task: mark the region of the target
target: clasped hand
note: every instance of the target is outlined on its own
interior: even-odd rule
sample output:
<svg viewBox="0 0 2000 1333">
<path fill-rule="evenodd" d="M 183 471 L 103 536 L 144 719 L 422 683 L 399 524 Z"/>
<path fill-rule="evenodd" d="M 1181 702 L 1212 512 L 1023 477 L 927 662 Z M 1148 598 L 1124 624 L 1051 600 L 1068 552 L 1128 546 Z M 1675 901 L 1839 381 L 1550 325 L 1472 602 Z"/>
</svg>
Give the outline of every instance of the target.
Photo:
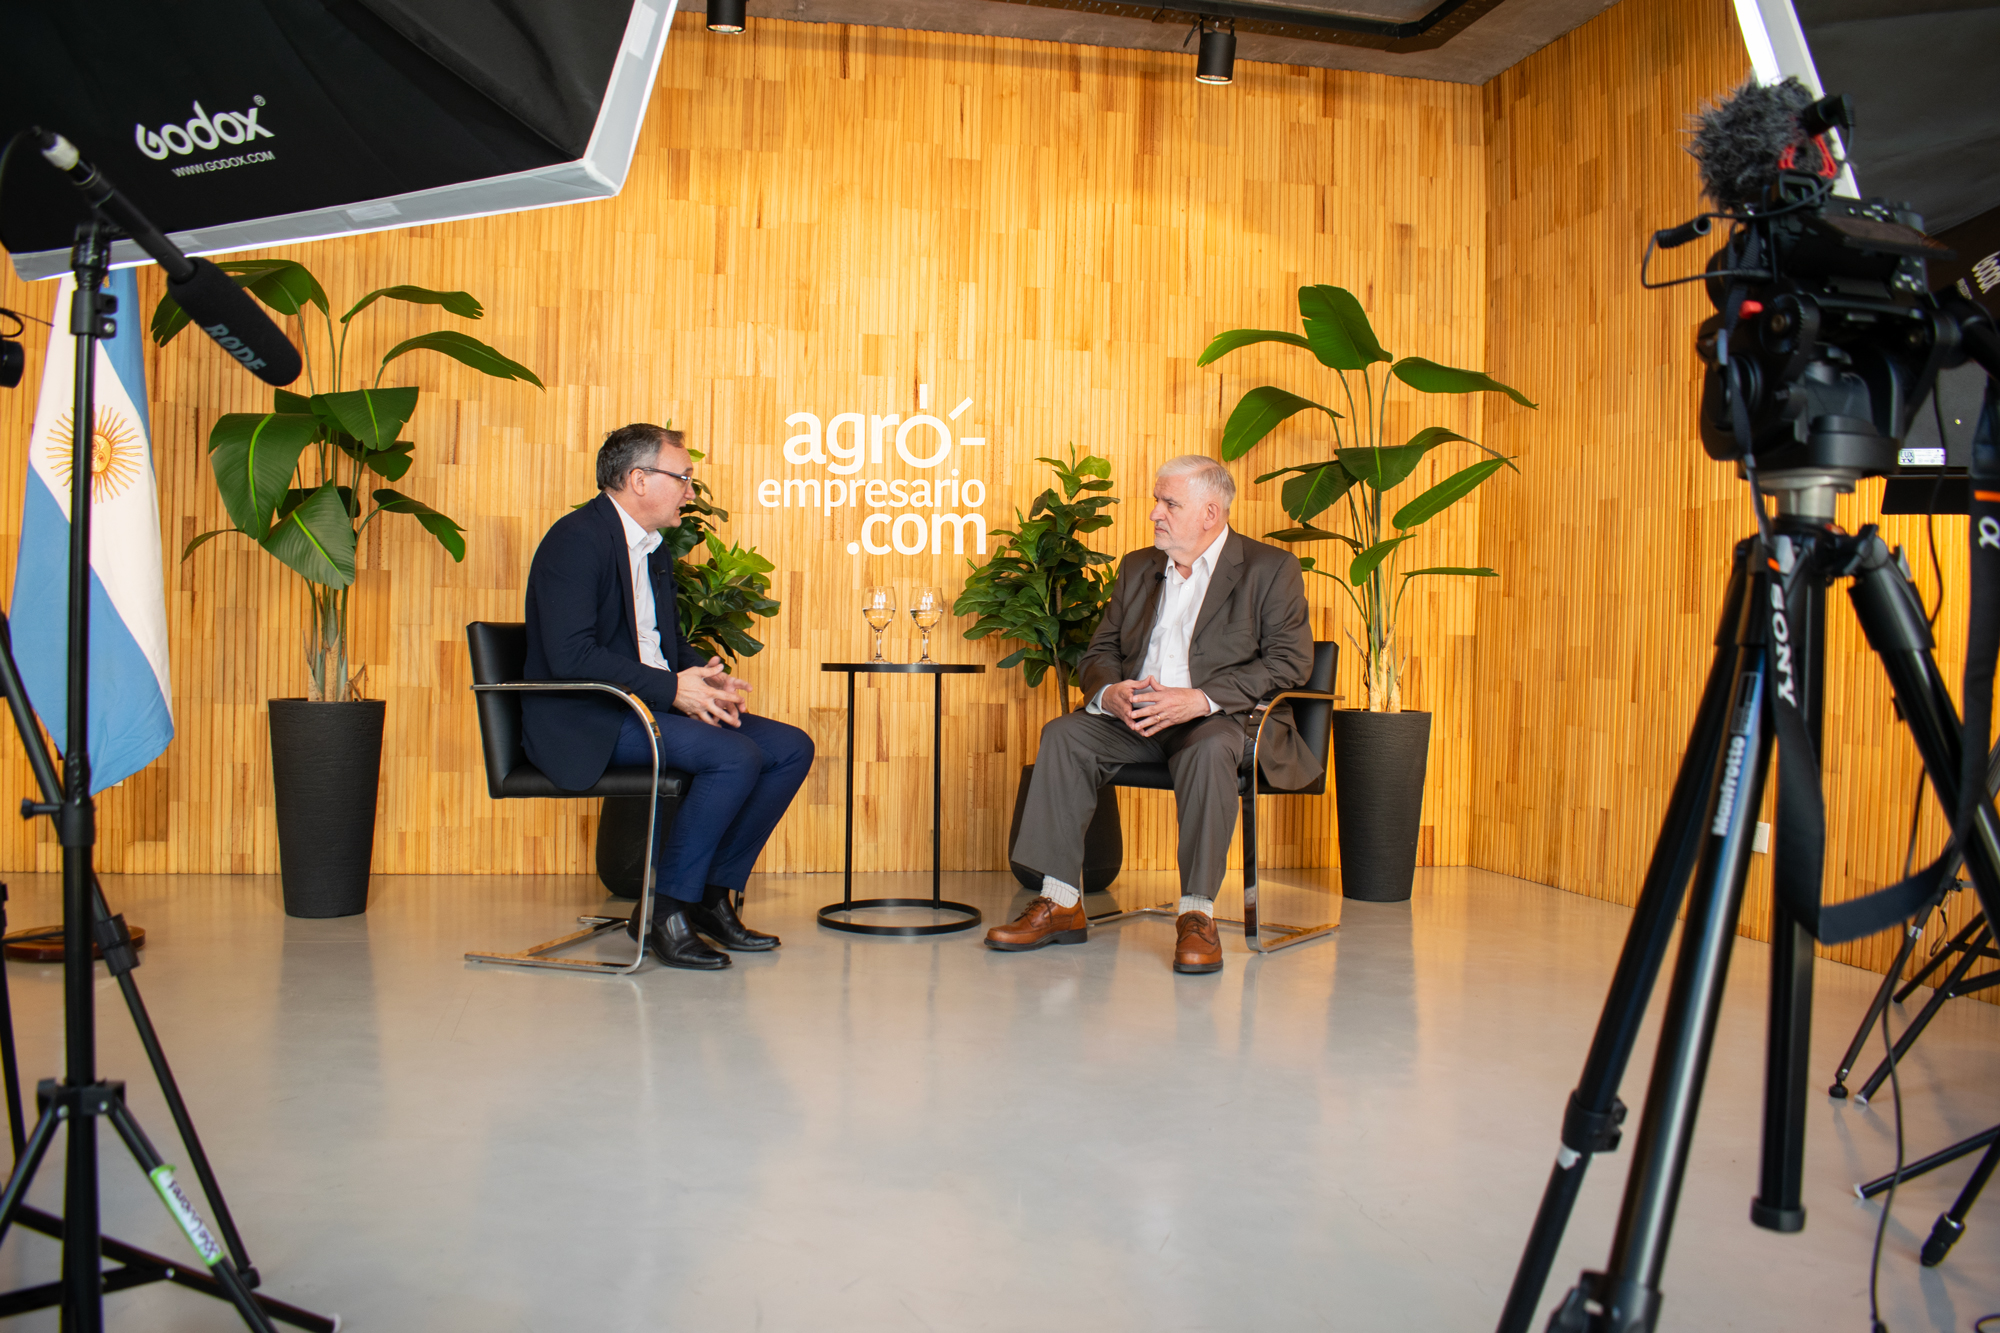
<svg viewBox="0 0 2000 1333">
<path fill-rule="evenodd" d="M 747 682 L 729 675 L 719 656 L 713 656 L 703 667 L 677 672 L 674 708 L 695 719 L 711 725 L 740 726 L 740 714 L 747 710 L 743 698 L 753 689 Z"/>
<path fill-rule="evenodd" d="M 1169 727 L 1207 716 L 1210 710 L 1208 697 L 1200 689 L 1164 687 L 1151 675 L 1142 680 L 1117 682 L 1105 690 L 1100 704 L 1104 710 L 1142 736 L 1150 737 Z"/>
</svg>

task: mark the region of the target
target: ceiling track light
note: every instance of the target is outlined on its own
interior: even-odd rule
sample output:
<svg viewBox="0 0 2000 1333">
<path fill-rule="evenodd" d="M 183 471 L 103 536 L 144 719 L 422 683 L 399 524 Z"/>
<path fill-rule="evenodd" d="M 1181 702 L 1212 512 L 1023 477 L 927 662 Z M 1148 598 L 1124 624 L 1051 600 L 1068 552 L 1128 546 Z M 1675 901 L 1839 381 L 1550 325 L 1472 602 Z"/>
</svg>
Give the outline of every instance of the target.
<svg viewBox="0 0 2000 1333">
<path fill-rule="evenodd" d="M 1196 82 L 1213 85 L 1226 85 L 1232 83 L 1236 41 L 1233 20 L 1217 20 L 1201 19 L 1199 23 L 1200 37 L 1196 75 Z"/>
<path fill-rule="evenodd" d="M 708 0 L 706 11 L 706 25 L 708 31 L 721 34 L 740 34 L 745 31 L 746 14 L 746 0 Z"/>
</svg>

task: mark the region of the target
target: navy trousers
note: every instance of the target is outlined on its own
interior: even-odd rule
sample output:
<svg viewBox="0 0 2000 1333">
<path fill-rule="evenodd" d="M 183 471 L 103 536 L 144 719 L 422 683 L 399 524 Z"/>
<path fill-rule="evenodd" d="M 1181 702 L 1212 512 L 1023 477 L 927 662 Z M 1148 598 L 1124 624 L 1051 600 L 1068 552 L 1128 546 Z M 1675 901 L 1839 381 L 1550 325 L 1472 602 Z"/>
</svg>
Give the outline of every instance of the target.
<svg viewBox="0 0 2000 1333">
<path fill-rule="evenodd" d="M 661 738 L 661 765 L 689 772 L 693 777 L 670 832 L 656 844 L 656 892 L 686 902 L 700 902 L 708 885 L 740 892 L 757 858 L 808 773 L 816 750 L 810 737 L 797 727 L 754 715 L 742 715 L 740 728 L 709 725 L 676 712 L 657 715 Z M 652 750 L 642 723 L 627 713 L 611 761 L 615 765 L 650 765 Z"/>
</svg>

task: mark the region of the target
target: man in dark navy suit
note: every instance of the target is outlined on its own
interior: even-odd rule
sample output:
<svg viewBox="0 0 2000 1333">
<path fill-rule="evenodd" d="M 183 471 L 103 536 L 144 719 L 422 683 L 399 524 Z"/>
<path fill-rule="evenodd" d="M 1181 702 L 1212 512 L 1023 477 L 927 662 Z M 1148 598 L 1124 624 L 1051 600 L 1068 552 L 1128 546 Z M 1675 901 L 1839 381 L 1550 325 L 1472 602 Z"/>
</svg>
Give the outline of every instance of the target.
<svg viewBox="0 0 2000 1333">
<path fill-rule="evenodd" d="M 677 817 L 656 853 L 656 897 L 647 946 L 667 966 L 711 970 L 729 966 L 731 958 L 703 943 L 702 934 L 731 952 L 777 948 L 779 939 L 744 926 L 732 901 L 810 768 L 815 746 L 803 730 L 749 713 L 743 702 L 750 685 L 729 675 L 719 656 L 703 661 L 678 632 L 673 563 L 658 529 L 679 526 L 681 508 L 693 494 L 692 462 L 680 432 L 637 422 L 609 434 L 596 457 L 600 496 L 554 523 L 533 557 L 526 594 L 527 679 L 607 681 L 633 692 L 653 710 L 660 732 L 660 763 L 693 775 Z M 650 765 L 652 750 L 643 725 L 630 708 L 605 694 L 527 694 L 522 699 L 525 750 L 531 761 L 561 787 L 586 790 L 612 765 Z"/>
</svg>

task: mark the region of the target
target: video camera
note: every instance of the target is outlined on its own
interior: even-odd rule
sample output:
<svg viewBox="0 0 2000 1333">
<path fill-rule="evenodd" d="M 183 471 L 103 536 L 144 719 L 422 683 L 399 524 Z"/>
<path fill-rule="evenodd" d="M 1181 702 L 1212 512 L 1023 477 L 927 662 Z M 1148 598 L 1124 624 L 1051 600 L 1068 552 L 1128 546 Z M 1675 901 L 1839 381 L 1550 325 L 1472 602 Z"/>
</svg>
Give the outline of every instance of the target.
<svg viewBox="0 0 2000 1333">
<path fill-rule="evenodd" d="M 1942 372 L 1966 362 L 1969 342 L 1994 339 L 1992 321 L 1983 307 L 1952 292 L 1934 296 L 1927 283 L 1926 260 L 1951 260 L 1953 251 L 1923 233 L 1924 219 L 1910 205 L 1879 198 L 1859 201 L 1833 195 L 1839 167 L 1828 132 L 1852 130 L 1852 106 L 1845 95 L 1816 100 L 1796 79 L 1772 86 L 1749 85 L 1701 117 L 1692 151 L 1701 160 L 1704 189 L 1723 209 L 1654 235 L 1652 248 L 1671 249 L 1708 233 L 1711 218 L 1729 221 L 1731 232 L 1701 277 L 1717 313 L 1701 325 L 1696 343 L 1706 368 L 1698 422 L 1707 454 L 1766 473 L 1814 474 L 1844 491 L 1858 478 L 1899 472 L 1899 447 Z"/>
</svg>

